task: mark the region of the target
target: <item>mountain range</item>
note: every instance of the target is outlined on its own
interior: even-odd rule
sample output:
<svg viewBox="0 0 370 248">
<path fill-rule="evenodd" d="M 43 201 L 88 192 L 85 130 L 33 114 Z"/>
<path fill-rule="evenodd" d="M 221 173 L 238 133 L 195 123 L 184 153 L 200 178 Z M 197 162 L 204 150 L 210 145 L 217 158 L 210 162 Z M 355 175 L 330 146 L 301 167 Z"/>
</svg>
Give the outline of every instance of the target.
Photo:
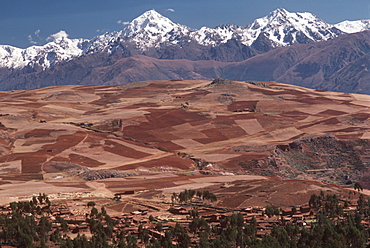
<svg viewBox="0 0 370 248">
<path fill-rule="evenodd" d="M 53 40 L 42 46 L 33 46 L 23 49 L 5 45 L 0 46 L 0 90 L 29 89 L 47 86 L 78 84 L 123 84 L 142 80 L 165 79 L 211 79 L 219 76 L 237 80 L 270 80 L 322 89 L 363 93 L 370 93 L 366 86 L 369 78 L 368 67 L 369 39 L 370 20 L 347 21 L 333 25 L 327 23 L 310 13 L 291 13 L 284 9 L 277 9 L 266 16 L 255 20 L 252 24 L 245 26 L 225 24 L 212 28 L 204 27 L 197 30 L 175 23 L 153 10 L 148 11 L 125 25 L 121 31 L 109 32 L 91 39 L 69 39 L 65 30 L 53 35 Z"/>
</svg>

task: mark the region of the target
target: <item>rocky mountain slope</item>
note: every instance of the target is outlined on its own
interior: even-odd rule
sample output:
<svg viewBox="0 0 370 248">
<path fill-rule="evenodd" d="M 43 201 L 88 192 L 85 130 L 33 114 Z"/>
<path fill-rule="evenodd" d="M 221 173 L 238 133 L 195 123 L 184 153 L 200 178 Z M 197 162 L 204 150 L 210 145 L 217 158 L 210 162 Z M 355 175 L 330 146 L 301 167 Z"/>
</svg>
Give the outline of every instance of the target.
<svg viewBox="0 0 370 248">
<path fill-rule="evenodd" d="M 89 54 L 97 52 L 103 52 L 113 53 L 118 49 L 125 47 L 126 42 L 132 44 L 137 52 L 146 55 L 151 54 L 150 49 L 162 54 L 156 57 L 169 56 L 160 52 L 161 48 L 171 46 L 181 48 L 186 42 L 207 47 L 215 47 L 233 40 L 245 46 L 249 46 L 259 51 L 265 52 L 274 48 L 299 43 L 307 43 L 331 39 L 343 33 L 340 29 L 323 21 L 310 13 L 290 13 L 284 9 L 277 9 L 265 17 L 255 20 L 252 24 L 245 27 L 234 25 L 220 25 L 215 28 L 204 27 L 198 30 L 193 30 L 186 26 L 175 23 L 153 10 L 148 11 L 124 26 L 121 31 L 107 33 L 89 40 L 85 39 L 69 39 L 65 31 L 52 35 L 54 40 L 43 46 L 32 46 L 26 49 L 21 49 L 9 46 L 0 46 L 0 66 L 8 68 L 21 68 L 28 67 L 45 69 L 63 61 L 67 61 L 85 54 Z M 348 29 L 350 24 L 337 25 Z"/>
<path fill-rule="evenodd" d="M 291 13 L 283 9 L 277 9 L 265 17 L 256 20 L 248 26 L 226 25 L 220 25 L 214 28 L 204 27 L 198 30 L 194 30 L 181 24 L 177 24 L 153 10 L 148 11 L 124 26 L 121 31 L 106 33 L 90 40 L 84 39 L 69 39 L 65 31 L 52 35 L 53 40 L 43 46 L 32 46 L 26 49 L 22 49 L 9 46 L 0 46 L 0 89 L 4 90 L 13 89 L 27 89 L 50 85 L 60 85 L 93 83 L 95 82 L 86 82 L 88 77 L 93 71 L 104 71 L 96 68 L 112 66 L 121 59 L 139 55 L 160 59 L 185 59 L 194 61 L 203 60 L 213 60 L 223 62 L 237 62 L 244 61 L 257 55 L 263 54 L 276 48 L 289 46 L 293 44 L 304 44 L 333 39 L 346 33 L 351 33 L 368 29 L 368 21 L 346 22 L 335 25 L 328 24 L 310 13 Z M 136 77 L 125 75 L 126 80 L 118 83 L 123 83 L 137 81 Z M 112 75 L 106 75 L 102 83 L 106 83 L 112 79 Z M 169 79 L 179 78 L 168 72 Z M 153 77 L 160 79 L 168 79 L 161 77 Z M 143 79 L 148 79 L 144 73 Z M 201 78 L 208 77 L 201 74 Z M 195 77 L 182 77 L 191 79 Z"/>
<path fill-rule="evenodd" d="M 226 66 L 224 78 L 225 77 L 239 80 L 243 78 L 249 78 L 255 80 L 271 80 L 313 88 L 325 90 L 332 90 L 344 92 L 352 92 L 370 94 L 370 88 L 369 56 L 370 52 L 370 31 L 363 32 L 339 37 L 333 40 L 313 44 L 301 45 L 296 45 L 283 48 L 277 49 L 234 65 Z"/>
<path fill-rule="evenodd" d="M 4 90 L 43 87 L 53 85 L 76 84 L 89 85 L 87 84 L 106 85 L 123 84 L 135 81 L 185 79 L 210 79 L 221 77 L 237 80 L 276 81 L 313 88 L 346 92 L 370 93 L 369 78 L 370 30 L 358 33 L 342 36 L 332 40 L 309 44 L 298 44 L 276 49 L 240 62 L 223 62 L 211 60 L 194 61 L 183 59 L 158 59 L 147 56 L 139 55 L 119 59 L 113 55 L 95 54 L 84 56 L 65 63 L 55 65 L 52 70 L 46 70 L 38 72 L 19 74 L 15 72 L 9 77 L 0 81 Z"/>
</svg>

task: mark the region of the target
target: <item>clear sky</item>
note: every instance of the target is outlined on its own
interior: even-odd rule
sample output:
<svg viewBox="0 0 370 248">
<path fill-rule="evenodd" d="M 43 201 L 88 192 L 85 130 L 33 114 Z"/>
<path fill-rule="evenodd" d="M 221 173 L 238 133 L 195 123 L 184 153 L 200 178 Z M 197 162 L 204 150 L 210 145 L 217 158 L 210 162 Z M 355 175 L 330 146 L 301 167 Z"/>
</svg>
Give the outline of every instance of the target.
<svg viewBox="0 0 370 248">
<path fill-rule="evenodd" d="M 231 23 L 244 26 L 250 24 L 257 18 L 261 17 L 278 8 L 284 8 L 291 12 L 310 12 L 327 22 L 332 24 L 347 20 L 370 19 L 370 0 L 0 0 L 0 44 L 7 44 L 19 47 L 27 47 L 33 44 L 41 45 L 46 43 L 47 37 L 62 30 L 66 31 L 70 38 L 90 38 L 108 31 L 117 31 L 122 29 L 122 23 L 130 21 L 148 10 L 153 9 L 175 22 L 197 29 L 203 26 L 214 27 L 219 24 L 226 24 Z"/>
</svg>

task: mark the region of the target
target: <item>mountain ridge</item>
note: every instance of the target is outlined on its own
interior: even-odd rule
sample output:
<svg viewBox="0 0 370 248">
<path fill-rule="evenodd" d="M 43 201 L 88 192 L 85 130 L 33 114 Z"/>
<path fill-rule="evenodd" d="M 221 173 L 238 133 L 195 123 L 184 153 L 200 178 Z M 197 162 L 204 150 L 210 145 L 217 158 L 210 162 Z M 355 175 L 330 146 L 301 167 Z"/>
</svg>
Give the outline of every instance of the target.
<svg viewBox="0 0 370 248">
<path fill-rule="evenodd" d="M 144 54 L 151 48 L 158 48 L 162 46 L 177 45 L 181 47 L 186 43 L 193 42 L 198 45 L 215 47 L 234 39 L 244 45 L 258 50 L 260 40 L 266 38 L 270 41 L 269 47 L 261 50 L 260 52 L 265 52 L 274 48 L 299 43 L 307 43 L 331 39 L 346 32 L 340 30 L 341 26 L 348 31 L 355 29 L 348 28 L 352 22 L 347 22 L 337 26 L 326 23 L 311 13 L 291 13 L 284 9 L 277 9 L 266 16 L 255 20 L 251 25 L 244 26 L 221 24 L 213 28 L 203 27 L 198 30 L 179 24 L 174 23 L 154 10 L 147 11 L 124 26 L 121 31 L 114 31 L 89 39 L 69 39 L 65 31 L 61 31 L 51 36 L 59 37 L 42 46 L 31 46 L 25 49 L 18 48 L 7 45 L 0 45 L 0 66 L 7 68 L 23 68 L 28 67 L 46 69 L 57 63 L 70 60 L 83 55 L 104 51 L 110 53 L 114 52 L 122 41 L 131 43 Z M 369 20 L 355 22 L 356 30 L 370 29 Z"/>
<path fill-rule="evenodd" d="M 23 50 L 9 46 L 0 46 L 0 90 L 27 89 L 55 85 L 88 84 L 109 84 L 113 83 L 121 84 L 144 80 L 161 79 L 212 79 L 220 76 L 237 80 L 282 80 L 279 82 L 298 84 L 295 80 L 299 78 L 301 86 L 338 90 L 346 88 L 341 86 L 343 80 L 330 71 L 343 69 L 335 66 L 322 75 L 316 75 L 315 79 L 310 76 L 301 78 L 295 76 L 296 72 L 304 70 L 302 63 L 289 73 L 288 69 L 294 66 L 291 61 L 300 62 L 291 56 L 282 54 L 285 48 L 303 44 L 311 44 L 316 47 L 322 42 L 330 41 L 350 35 L 341 31 L 334 25 L 327 24 L 311 13 L 291 13 L 284 9 L 277 9 L 266 16 L 258 19 L 246 27 L 230 24 L 221 24 L 212 29 L 205 27 L 196 30 L 174 22 L 153 10 L 148 11 L 125 25 L 121 31 L 116 31 L 97 36 L 90 40 L 84 39 L 69 39 L 67 32 L 61 31 L 51 36 L 51 41 L 43 46 L 32 46 Z M 152 68 L 146 68 L 148 73 L 136 73 L 135 65 L 126 77 L 119 74 L 123 71 L 127 72 L 126 64 L 139 61 L 135 59 L 128 59 L 123 62 L 119 60 L 140 55 L 165 60 L 213 61 L 228 62 L 229 66 L 223 65 L 215 70 L 215 62 L 200 62 L 203 71 L 188 71 L 179 67 L 175 72 L 171 69 L 180 63 L 170 64 L 165 61 L 147 60 L 152 62 Z M 288 61 L 280 61 L 276 66 L 268 59 L 258 67 L 254 66 L 248 68 L 242 67 L 252 62 L 245 62 L 257 56 L 274 56 L 279 53 Z M 353 22 L 352 31 L 366 29 L 367 21 Z M 366 88 L 356 87 L 351 87 L 350 92 L 367 93 Z M 365 67 L 361 77 L 357 79 L 362 83 L 367 76 Z M 288 49 L 285 51 L 303 54 L 308 52 Z M 193 62 L 187 62 L 186 68 L 193 68 Z M 169 64 L 169 72 L 165 71 L 165 64 Z M 331 59 L 340 60 L 342 55 L 335 53 L 340 57 Z M 253 63 L 258 63 L 259 58 L 255 58 Z M 346 22 L 344 26 L 348 28 L 350 23 Z M 304 50 L 308 48 L 304 46 L 299 47 Z M 117 68 L 118 63 L 124 68 Z M 335 82 L 328 82 L 330 77 Z M 159 63 L 158 71 L 154 70 Z M 107 75 L 103 75 L 107 71 L 111 71 Z M 351 63 L 345 57 L 344 61 Z M 249 68 L 254 68 L 252 73 Z M 185 65 L 183 61 L 179 64 Z"/>
<path fill-rule="evenodd" d="M 237 62 L 226 62 L 211 60 L 200 60 L 196 61 L 185 59 L 160 59 L 149 56 L 138 54 L 122 58 L 117 57 L 112 59 L 114 55 L 94 54 L 83 56 L 77 59 L 56 65 L 52 70 L 21 74 L 14 77 L 1 80 L 2 90 L 43 87 L 52 85 L 75 84 L 89 85 L 87 84 L 103 85 L 124 84 L 137 81 L 154 80 L 162 80 L 203 79 L 210 80 L 219 77 L 243 81 L 253 80 L 258 81 L 277 81 L 283 83 L 293 84 L 305 87 L 346 92 L 363 93 L 370 93 L 369 76 L 369 63 L 367 59 L 370 53 L 370 30 L 338 37 L 332 40 L 308 44 L 299 44 L 275 49 L 265 53 Z M 227 54 L 226 50 L 222 51 Z"/>
</svg>

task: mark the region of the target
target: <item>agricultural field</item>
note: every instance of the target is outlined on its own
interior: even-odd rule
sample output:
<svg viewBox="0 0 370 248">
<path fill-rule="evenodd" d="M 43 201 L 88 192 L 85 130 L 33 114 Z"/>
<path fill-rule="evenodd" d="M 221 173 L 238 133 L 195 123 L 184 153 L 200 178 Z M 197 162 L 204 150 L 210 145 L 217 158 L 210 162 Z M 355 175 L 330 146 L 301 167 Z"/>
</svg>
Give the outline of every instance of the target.
<svg viewBox="0 0 370 248">
<path fill-rule="evenodd" d="M 369 105 L 370 97 L 365 95 L 329 92 L 270 82 L 216 80 L 212 81 L 149 81 L 117 86 L 69 86 L 51 87 L 25 91 L 0 92 L 0 203 L 5 204 L 17 200 L 28 199 L 36 194 L 45 193 L 52 197 L 112 197 L 117 193 L 133 190 L 138 198 L 142 192 L 144 198 L 168 197 L 173 192 L 178 192 L 186 188 L 197 189 L 209 188 L 220 196 L 219 206 L 237 208 L 255 205 L 277 204 L 286 206 L 304 204 L 311 194 L 324 190 L 339 192 L 350 190 L 355 182 L 361 182 L 365 189 L 370 188 L 368 177 L 368 166 L 370 155 Z"/>
</svg>

